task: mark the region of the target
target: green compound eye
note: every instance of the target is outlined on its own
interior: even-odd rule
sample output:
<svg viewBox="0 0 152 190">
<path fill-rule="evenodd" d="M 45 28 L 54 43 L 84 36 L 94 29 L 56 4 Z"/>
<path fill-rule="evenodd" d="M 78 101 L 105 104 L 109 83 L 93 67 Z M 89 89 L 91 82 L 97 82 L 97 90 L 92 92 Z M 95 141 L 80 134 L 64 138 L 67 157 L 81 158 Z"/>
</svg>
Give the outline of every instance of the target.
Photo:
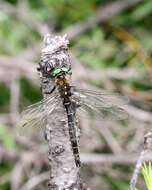
<svg viewBox="0 0 152 190">
<path fill-rule="evenodd" d="M 68 73 L 68 69 L 64 67 L 60 69 L 62 70 L 62 71 L 66 73 Z"/>
<path fill-rule="evenodd" d="M 56 75 L 60 74 L 61 70 L 62 69 L 58 68 L 56 69 L 52 72 L 53 77 L 54 76 L 58 76 Z"/>
<path fill-rule="evenodd" d="M 52 74 L 55 78 L 55 76 L 59 76 L 61 73 L 70 74 L 72 73 L 69 71 L 70 70 L 65 67 L 62 68 L 58 68 L 53 70 Z"/>
</svg>

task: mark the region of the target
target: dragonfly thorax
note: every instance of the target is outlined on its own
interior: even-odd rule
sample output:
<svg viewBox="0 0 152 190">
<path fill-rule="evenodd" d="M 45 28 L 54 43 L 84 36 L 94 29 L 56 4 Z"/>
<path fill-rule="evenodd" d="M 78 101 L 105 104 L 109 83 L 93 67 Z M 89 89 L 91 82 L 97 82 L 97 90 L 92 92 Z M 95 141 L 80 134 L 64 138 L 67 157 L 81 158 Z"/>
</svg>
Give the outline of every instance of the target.
<svg viewBox="0 0 152 190">
<path fill-rule="evenodd" d="M 67 103 L 70 102 L 71 91 L 71 87 L 68 81 L 64 75 L 57 77 L 56 80 L 56 84 L 61 97 L 62 98 L 65 100 L 63 101 Z"/>
</svg>

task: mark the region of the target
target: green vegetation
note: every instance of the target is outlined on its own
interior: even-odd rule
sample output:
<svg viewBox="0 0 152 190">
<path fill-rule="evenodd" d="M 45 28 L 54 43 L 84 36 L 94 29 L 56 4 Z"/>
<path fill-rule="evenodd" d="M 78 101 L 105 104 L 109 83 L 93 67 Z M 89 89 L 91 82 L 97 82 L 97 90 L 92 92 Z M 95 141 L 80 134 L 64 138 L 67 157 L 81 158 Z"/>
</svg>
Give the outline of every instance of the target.
<svg viewBox="0 0 152 190">
<path fill-rule="evenodd" d="M 143 163 L 142 170 L 141 172 L 144 179 L 144 180 L 146 187 L 147 190 L 151 190 L 152 188 L 152 165 L 150 161 L 149 163 L 145 164 L 147 163 Z M 141 190 L 139 189 L 135 188 L 137 189 L 135 190 Z"/>
<path fill-rule="evenodd" d="M 151 190 L 152 188 L 152 165 L 150 161 L 147 165 L 144 163 L 142 169 L 142 174 L 144 178 L 147 189 L 147 190 Z"/>
</svg>

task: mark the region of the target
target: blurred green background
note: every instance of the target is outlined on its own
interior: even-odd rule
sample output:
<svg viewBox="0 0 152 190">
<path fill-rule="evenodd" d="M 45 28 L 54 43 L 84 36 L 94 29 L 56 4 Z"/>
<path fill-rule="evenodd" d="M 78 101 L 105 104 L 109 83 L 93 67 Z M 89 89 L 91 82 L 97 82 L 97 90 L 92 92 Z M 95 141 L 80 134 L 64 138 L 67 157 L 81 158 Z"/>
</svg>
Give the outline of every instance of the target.
<svg viewBox="0 0 152 190">
<path fill-rule="evenodd" d="M 23 159 L 24 155 L 30 151 L 31 144 L 35 145 L 38 141 L 41 148 L 43 141 L 33 137 L 28 145 L 25 139 L 16 137 L 16 123 L 19 116 L 19 112 L 26 106 L 38 101 L 42 98 L 37 75 L 35 67 L 40 59 L 40 53 L 43 37 L 47 32 L 54 33 L 66 33 L 70 39 L 70 50 L 78 62 L 78 65 L 73 65 L 73 74 L 75 83 L 83 82 L 96 87 L 118 92 L 129 97 L 132 106 L 151 115 L 152 107 L 152 35 L 152 1 L 150 0 L 132 2 L 125 0 L 119 2 L 112 0 L 107 1 L 105 0 L 0 0 L 0 114 L 0 190 L 16 190 L 21 189 L 29 178 L 44 172 L 48 170 L 47 164 L 41 161 L 29 166 L 28 171 L 24 170 L 19 164 Z M 122 163 L 110 164 L 92 165 L 86 164 L 82 171 L 85 183 L 93 189 L 97 189 L 126 190 L 133 170 L 133 164 L 128 163 L 128 165 Z M 117 139 L 123 149 L 129 152 L 138 152 L 140 143 L 142 142 L 144 131 L 150 128 L 151 122 L 143 119 L 143 123 L 138 119 L 138 115 L 131 123 L 131 127 L 123 129 L 121 123 L 119 128 L 112 131 L 113 137 Z M 82 147 L 82 152 L 105 153 L 112 152 L 103 134 L 99 137 L 92 136 L 100 141 L 95 144 L 91 150 L 84 145 L 88 141 L 82 135 Z M 115 10 L 122 3 L 127 8 L 122 8 L 107 19 L 102 18 L 98 20 L 98 15 L 105 11 L 105 6 L 110 6 L 111 10 Z M 137 144 L 131 150 L 126 148 L 128 144 L 132 140 Z M 14 176 L 18 170 L 22 177 L 18 181 Z M 44 182 L 32 189 L 44 189 Z M 76 32 L 85 26 L 89 26 L 88 29 L 83 29 L 83 32 Z M 90 26 L 88 20 L 92 20 L 93 23 L 98 22 Z M 86 69 L 87 74 L 81 70 Z M 140 123 L 143 127 L 138 127 Z M 88 139 L 92 135 L 90 132 Z"/>
</svg>

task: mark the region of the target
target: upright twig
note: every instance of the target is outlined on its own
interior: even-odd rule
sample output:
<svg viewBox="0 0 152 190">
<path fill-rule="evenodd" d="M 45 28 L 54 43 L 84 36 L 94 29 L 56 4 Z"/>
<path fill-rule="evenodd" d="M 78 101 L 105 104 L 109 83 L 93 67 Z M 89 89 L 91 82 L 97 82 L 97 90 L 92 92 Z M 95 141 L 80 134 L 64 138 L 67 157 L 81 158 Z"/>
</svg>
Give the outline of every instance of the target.
<svg viewBox="0 0 152 190">
<path fill-rule="evenodd" d="M 45 104 L 45 109 L 47 116 L 47 123 L 46 128 L 45 135 L 48 145 L 48 157 L 50 168 L 50 177 L 48 185 L 50 190 L 61 190 L 66 189 L 75 190 L 79 190 L 83 188 L 81 188 L 79 167 L 76 167 L 72 149 L 70 141 L 68 128 L 67 123 L 67 115 L 62 103 L 59 106 L 58 104 L 53 113 L 53 120 L 52 118 L 47 104 Z M 39 69 L 41 81 L 42 91 L 44 99 L 50 98 L 50 95 L 53 90 L 55 86 L 55 82 L 53 77 L 51 78 L 49 73 L 51 72 L 49 65 L 50 65 L 54 68 L 65 66 L 71 67 L 70 59 L 69 57 L 67 45 L 68 45 L 68 40 L 66 40 L 65 36 L 61 37 L 59 36 L 51 37 L 50 35 L 46 35 L 44 39 L 44 48 L 42 49 L 42 53 L 40 65 Z M 58 91 L 54 90 L 56 91 L 52 93 L 56 93 Z"/>
<path fill-rule="evenodd" d="M 136 185 L 140 171 L 142 164 L 144 160 L 144 158 L 148 152 L 148 151 L 152 150 L 152 132 L 149 132 L 145 135 L 144 140 L 144 146 L 142 151 L 141 152 L 136 164 L 135 169 L 133 173 L 133 175 L 130 182 L 129 190 L 135 190 Z"/>
</svg>

